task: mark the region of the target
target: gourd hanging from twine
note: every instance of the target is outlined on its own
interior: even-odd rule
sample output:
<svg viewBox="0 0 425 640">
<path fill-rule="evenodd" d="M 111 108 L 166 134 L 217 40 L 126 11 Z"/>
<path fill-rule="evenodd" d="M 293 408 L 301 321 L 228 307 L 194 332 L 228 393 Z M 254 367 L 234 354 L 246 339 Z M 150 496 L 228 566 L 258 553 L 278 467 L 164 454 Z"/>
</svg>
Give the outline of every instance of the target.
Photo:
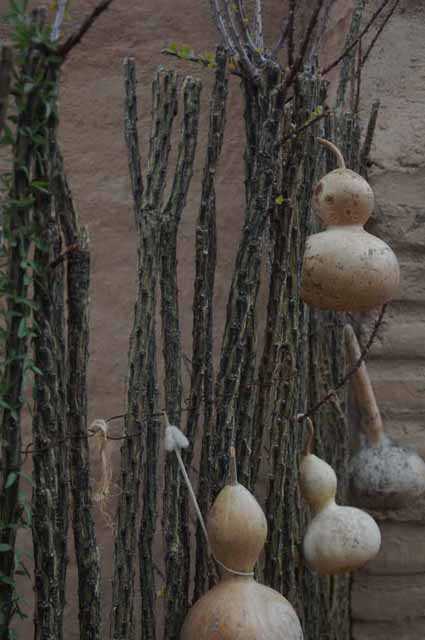
<svg viewBox="0 0 425 640">
<path fill-rule="evenodd" d="M 399 284 L 399 267 L 396 256 L 388 245 L 380 239 L 364 230 L 363 226 L 374 210 L 374 196 L 371 188 L 365 179 L 355 172 L 345 167 L 344 159 L 339 149 L 329 141 L 318 138 L 319 143 L 325 145 L 337 156 L 338 168 L 325 175 L 314 188 L 313 205 L 318 216 L 326 226 L 326 230 L 312 235 L 307 238 L 301 274 L 301 298 L 307 304 L 321 309 L 339 311 L 366 311 L 384 304 L 396 295 Z"/>
<path fill-rule="evenodd" d="M 221 581 L 195 603 L 188 613 L 181 632 L 180 640 L 259 640 L 302 640 L 303 636 L 298 617 L 290 604 L 282 595 L 270 588 L 256 582 L 254 578 L 254 567 L 265 543 L 267 532 L 266 518 L 260 506 L 252 494 L 237 481 L 235 451 L 231 449 L 228 481 L 214 502 L 205 525 L 179 451 L 190 443 L 177 428 L 169 424 L 165 415 L 166 426 L 165 445 L 167 451 L 175 451 L 206 537 L 209 550 L 220 568 Z"/>
<path fill-rule="evenodd" d="M 360 426 L 364 436 L 363 443 L 350 461 L 349 475 L 350 489 L 355 503 L 366 508 L 379 511 L 399 508 L 410 505 L 412 501 L 425 493 L 425 463 L 413 448 L 400 446 L 385 435 L 382 420 L 364 361 L 352 377 L 352 385 L 360 416 Z M 348 366 L 352 365 L 360 358 L 360 348 L 354 331 L 351 325 L 347 325 L 343 328 L 348 362 Z"/>
<path fill-rule="evenodd" d="M 313 436 L 313 426 L 311 420 L 306 418 L 310 431 L 305 452 L 300 467 L 300 481 L 301 493 L 312 508 L 315 514 L 307 529 L 303 542 L 303 552 L 306 563 L 314 571 L 322 575 L 327 575 L 350 571 L 362 567 L 378 553 L 381 541 L 380 530 L 371 516 L 357 508 L 337 505 L 335 501 L 337 485 L 337 477 L 331 466 L 311 452 Z"/>
</svg>

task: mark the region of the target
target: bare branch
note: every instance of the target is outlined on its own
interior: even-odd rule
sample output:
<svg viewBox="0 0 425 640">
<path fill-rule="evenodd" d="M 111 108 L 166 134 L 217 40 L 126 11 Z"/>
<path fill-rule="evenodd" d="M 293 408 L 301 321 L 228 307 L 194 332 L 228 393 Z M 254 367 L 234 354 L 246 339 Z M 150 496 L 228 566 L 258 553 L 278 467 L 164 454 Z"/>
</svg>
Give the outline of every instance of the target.
<svg viewBox="0 0 425 640">
<path fill-rule="evenodd" d="M 236 53 L 236 48 L 234 43 L 227 29 L 224 17 L 221 9 L 219 4 L 220 0 L 210 0 L 210 5 L 214 20 L 222 38 L 222 43 L 227 52 L 233 57 Z"/>
<path fill-rule="evenodd" d="M 137 223 L 140 208 L 142 203 L 143 189 L 143 184 L 141 168 L 140 150 L 138 137 L 137 124 L 137 104 L 136 87 L 137 83 L 135 66 L 135 62 L 133 58 L 126 58 L 124 62 L 125 82 L 125 125 L 124 129 L 127 148 L 130 175 L 133 194 L 134 208 Z"/>
<path fill-rule="evenodd" d="M 311 41 L 311 38 L 318 21 L 319 15 L 325 1 L 326 0 L 317 0 L 316 6 L 312 14 L 302 43 L 297 58 L 291 67 L 288 75 L 285 80 L 284 89 L 286 90 L 292 83 L 295 77 L 299 71 L 302 65 L 309 45 Z"/>
<path fill-rule="evenodd" d="M 378 114 L 380 106 L 379 99 L 372 104 L 371 113 L 369 119 L 366 133 L 360 155 L 360 174 L 366 177 L 367 173 L 367 163 L 369 158 L 373 136 L 375 131 Z"/>
<path fill-rule="evenodd" d="M 245 38 L 244 34 L 246 31 L 246 26 L 244 31 L 240 24 L 242 30 L 242 34 L 239 32 L 235 23 L 233 4 L 231 0 L 223 0 L 227 15 L 228 28 L 238 56 L 242 68 L 251 79 L 255 81 L 258 76 L 258 70 L 251 60 L 247 52 L 249 49 L 243 41 Z"/>
<path fill-rule="evenodd" d="M 249 20 L 245 11 L 243 0 L 237 0 L 236 4 L 237 10 L 235 13 L 241 32 L 243 35 L 247 45 L 251 52 L 254 53 L 258 45 L 254 42 L 251 36 L 249 28 Z"/>
<path fill-rule="evenodd" d="M 262 0 L 255 0 L 255 9 L 254 28 L 256 47 L 263 51 L 264 47 L 263 22 L 262 13 Z"/>
<path fill-rule="evenodd" d="M 56 42 L 60 38 L 62 25 L 65 18 L 66 11 L 69 0 L 57 0 L 57 9 L 56 14 L 52 28 L 51 35 L 50 33 L 50 38 L 52 42 Z"/>
<path fill-rule="evenodd" d="M 364 28 L 348 47 L 347 46 L 340 56 L 321 71 L 324 76 L 331 71 L 335 67 L 348 55 L 369 30 L 385 7 L 389 2 L 389 0 L 383 0 L 382 4 L 378 8 L 374 13 L 369 21 Z"/>
<path fill-rule="evenodd" d="M 3 130 L 7 116 L 8 100 L 10 91 L 13 63 L 13 53 L 11 48 L 7 46 L 1 46 L 0 63 L 0 132 Z"/>
<path fill-rule="evenodd" d="M 304 420 L 312 416 L 326 403 L 333 398 L 338 390 L 342 388 L 357 371 L 362 364 L 366 357 L 377 335 L 378 331 L 381 326 L 387 306 L 385 303 L 382 308 L 373 328 L 372 332 L 366 345 L 357 361 L 349 370 L 333 389 L 329 390 L 317 403 L 306 412 L 297 416 L 297 420 L 300 421 Z"/>
<path fill-rule="evenodd" d="M 73 34 L 72 33 L 58 50 L 57 54 L 63 58 L 62 63 L 74 47 L 79 44 L 84 36 L 94 24 L 98 17 L 108 9 L 113 0 L 102 0 L 84 20 L 78 29 Z"/>
<path fill-rule="evenodd" d="M 363 67 L 375 45 L 377 41 L 392 15 L 399 4 L 401 0 L 395 0 L 394 5 L 393 5 L 380 26 L 377 30 L 375 35 L 373 38 L 361 60 L 360 66 Z"/>
<path fill-rule="evenodd" d="M 295 20 L 296 4 L 297 0 L 290 0 L 289 4 L 288 27 L 288 42 L 287 47 L 288 65 L 291 69 L 294 63 L 294 24 Z"/>
</svg>

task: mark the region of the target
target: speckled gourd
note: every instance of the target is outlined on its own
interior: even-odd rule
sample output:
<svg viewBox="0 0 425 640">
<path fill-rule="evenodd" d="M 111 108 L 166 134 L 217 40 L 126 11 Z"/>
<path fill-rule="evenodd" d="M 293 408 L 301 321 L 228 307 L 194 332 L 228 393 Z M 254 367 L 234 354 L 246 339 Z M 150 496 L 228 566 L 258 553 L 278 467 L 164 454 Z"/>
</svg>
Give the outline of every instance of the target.
<svg viewBox="0 0 425 640">
<path fill-rule="evenodd" d="M 425 463 L 413 448 L 400 446 L 385 435 L 382 421 L 370 381 L 365 363 L 363 362 L 352 377 L 352 385 L 360 417 L 360 425 L 363 435 L 363 443 L 351 459 L 349 474 L 350 491 L 356 504 L 369 509 L 380 511 L 401 508 L 410 504 L 421 495 L 425 493 Z M 344 334 L 349 366 L 354 366 L 360 358 L 361 352 L 355 333 L 351 325 L 345 325 Z"/>
<path fill-rule="evenodd" d="M 365 512 L 356 508 L 336 504 L 337 477 L 332 467 L 323 460 L 311 453 L 311 436 L 300 466 L 300 485 L 302 494 L 313 510 L 315 514 L 306 531 L 303 542 L 303 556 L 309 568 L 321 575 L 328 575 L 351 571 L 362 567 L 378 553 L 381 541 L 380 530 L 373 518 Z"/>
<path fill-rule="evenodd" d="M 303 635 L 298 618 L 292 606 L 282 595 L 270 588 L 256 582 L 253 576 L 253 570 L 264 545 L 267 534 L 267 523 L 262 509 L 251 493 L 237 482 L 234 455 L 231 459 L 231 472 L 229 482 L 218 495 L 210 511 L 207 524 L 208 535 L 212 552 L 220 567 L 221 581 L 194 604 L 188 613 L 181 632 L 181 640 L 303 640 Z"/>
<path fill-rule="evenodd" d="M 365 311 L 388 302 L 397 292 L 399 284 L 399 267 L 397 259 L 390 247 L 380 239 L 364 230 L 363 226 L 374 210 L 374 196 L 371 188 L 365 179 L 345 166 L 344 158 L 338 148 L 327 140 L 319 138 L 319 142 L 327 146 L 336 154 L 338 161 L 338 168 L 325 175 L 314 188 L 313 205 L 319 218 L 326 226 L 326 230 L 312 235 L 307 238 L 303 261 L 301 281 L 301 297 L 304 302 L 316 308 L 339 311 Z"/>
</svg>

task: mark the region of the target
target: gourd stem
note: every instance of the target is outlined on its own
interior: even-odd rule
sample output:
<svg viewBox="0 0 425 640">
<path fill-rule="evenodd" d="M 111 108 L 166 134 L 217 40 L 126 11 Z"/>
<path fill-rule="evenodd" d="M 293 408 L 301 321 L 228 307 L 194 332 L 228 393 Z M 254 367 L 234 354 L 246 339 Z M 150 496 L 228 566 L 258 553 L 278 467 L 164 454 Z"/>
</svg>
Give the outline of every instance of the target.
<svg viewBox="0 0 425 640">
<path fill-rule="evenodd" d="M 325 146 L 336 155 L 337 163 L 338 168 L 346 168 L 345 161 L 343 156 L 340 150 L 331 142 L 330 141 L 323 138 L 317 138 L 317 141 L 321 144 Z"/>
<path fill-rule="evenodd" d="M 229 450 L 229 469 L 228 473 L 227 484 L 234 486 L 238 484 L 237 472 L 237 468 L 235 448 L 232 446 Z"/>
<path fill-rule="evenodd" d="M 312 449 L 312 445 L 314 437 L 314 426 L 312 421 L 308 416 L 306 419 L 308 430 L 308 434 L 306 444 L 304 451 L 304 456 L 306 456 L 311 455 Z"/>
<path fill-rule="evenodd" d="M 376 447 L 380 445 L 384 432 L 382 420 L 367 370 L 365 363 L 363 361 L 352 377 L 354 391 L 361 417 L 361 427 L 367 439 L 370 446 Z M 354 366 L 361 356 L 361 350 L 352 326 L 348 324 L 344 327 L 344 335 L 347 354 L 351 366 Z"/>
</svg>

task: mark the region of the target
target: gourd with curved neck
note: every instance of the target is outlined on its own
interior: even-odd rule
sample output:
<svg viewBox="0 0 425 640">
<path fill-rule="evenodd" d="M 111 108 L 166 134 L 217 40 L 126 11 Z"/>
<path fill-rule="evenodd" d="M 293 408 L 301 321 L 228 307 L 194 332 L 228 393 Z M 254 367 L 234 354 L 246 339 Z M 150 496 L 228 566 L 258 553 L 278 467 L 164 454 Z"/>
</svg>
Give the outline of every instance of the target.
<svg viewBox="0 0 425 640">
<path fill-rule="evenodd" d="M 363 229 L 374 208 L 374 196 L 372 190 L 366 180 L 354 171 L 347 169 L 342 155 L 338 148 L 329 141 L 319 138 L 319 142 L 329 148 L 337 156 L 338 168 L 325 175 L 313 189 L 313 205 L 318 216 L 327 228 L 323 231 L 309 236 L 306 243 L 301 276 L 301 297 L 307 304 L 318 308 L 339 311 L 365 311 L 383 304 L 393 297 L 397 291 L 399 283 L 399 267 L 395 255 L 387 244 Z"/>
<path fill-rule="evenodd" d="M 353 456 L 350 462 L 350 490 L 356 503 L 366 508 L 377 510 L 399 509 L 409 504 L 425 492 L 425 463 L 413 448 L 400 446 L 385 435 L 383 423 L 364 361 L 352 376 L 352 386 L 360 417 L 360 425 L 365 441 Z M 344 335 L 348 362 L 349 366 L 354 366 L 360 358 L 361 352 L 355 333 L 350 324 L 344 327 Z"/>
</svg>

